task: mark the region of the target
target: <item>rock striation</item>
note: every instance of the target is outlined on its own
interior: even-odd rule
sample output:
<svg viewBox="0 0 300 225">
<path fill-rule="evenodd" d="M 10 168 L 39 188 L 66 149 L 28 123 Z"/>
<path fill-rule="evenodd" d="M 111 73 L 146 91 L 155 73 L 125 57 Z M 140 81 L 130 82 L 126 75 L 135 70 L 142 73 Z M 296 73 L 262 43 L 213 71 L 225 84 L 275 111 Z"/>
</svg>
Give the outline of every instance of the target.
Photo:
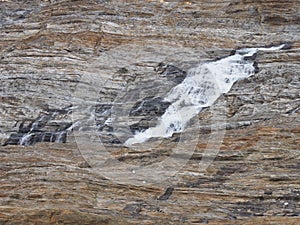
<svg viewBox="0 0 300 225">
<path fill-rule="evenodd" d="M 300 35 L 300 3 L 296 0 L 234 1 L 153 0 L 143 1 L 119 0 L 85 0 L 79 1 L 57 0 L 44 0 L 22 1 L 2 0 L 0 6 L 0 224 L 299 224 L 300 210 L 300 163 L 300 115 Z M 123 144 L 135 134 L 156 126 L 171 103 L 165 100 L 166 95 L 186 78 L 190 70 L 206 63 L 213 62 L 235 54 L 239 49 L 278 46 L 285 43 L 283 50 L 260 51 L 246 60 L 255 61 L 255 74 L 235 82 L 230 91 L 221 95 L 211 107 L 206 107 L 188 122 L 185 131 L 166 138 L 152 138 L 143 144 L 127 147 Z M 142 173 L 144 168 L 151 168 L 153 173 Z"/>
</svg>

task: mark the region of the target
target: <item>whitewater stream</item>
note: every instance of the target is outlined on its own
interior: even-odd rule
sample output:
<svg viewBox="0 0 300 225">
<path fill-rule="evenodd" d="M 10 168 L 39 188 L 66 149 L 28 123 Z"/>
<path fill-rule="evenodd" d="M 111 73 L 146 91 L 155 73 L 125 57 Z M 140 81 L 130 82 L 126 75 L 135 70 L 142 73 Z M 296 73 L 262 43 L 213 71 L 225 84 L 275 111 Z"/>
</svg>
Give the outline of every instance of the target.
<svg viewBox="0 0 300 225">
<path fill-rule="evenodd" d="M 149 128 L 142 132 L 136 133 L 133 137 L 128 139 L 125 143 L 126 146 L 130 146 L 137 143 L 142 143 L 154 137 L 161 137 L 165 138 L 170 137 L 175 133 L 182 132 L 186 127 L 188 122 L 204 108 L 210 106 L 224 93 L 228 92 L 236 81 L 249 77 L 255 74 L 256 68 L 254 59 L 258 51 L 274 51 L 282 49 L 285 45 L 283 44 L 279 46 L 267 48 L 245 48 L 236 51 L 235 54 L 219 60 L 202 64 L 190 70 L 183 82 L 173 88 L 167 95 L 164 100 L 172 103 L 161 117 L 157 126 Z"/>
</svg>

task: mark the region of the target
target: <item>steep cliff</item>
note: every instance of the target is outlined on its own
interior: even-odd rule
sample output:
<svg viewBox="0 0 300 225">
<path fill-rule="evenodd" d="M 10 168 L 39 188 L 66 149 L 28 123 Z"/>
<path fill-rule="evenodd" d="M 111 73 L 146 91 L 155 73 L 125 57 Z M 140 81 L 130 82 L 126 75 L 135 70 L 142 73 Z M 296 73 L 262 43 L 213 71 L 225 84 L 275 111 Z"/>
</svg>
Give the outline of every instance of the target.
<svg viewBox="0 0 300 225">
<path fill-rule="evenodd" d="M 1 0 L 0 27 L 0 160 L 0 224 L 7 224 L 238 224 L 298 224 L 300 213 L 300 162 L 300 110 L 300 35 L 300 4 L 298 0 L 278 1 L 274 0 L 256 1 L 215 0 L 211 1 L 149 0 L 145 1 L 101 0 L 65 1 L 61 0 L 25 1 Z M 183 132 L 175 133 L 170 137 L 154 137 L 142 144 L 126 145 L 126 141 L 134 135 L 157 125 L 172 102 L 165 101 L 166 96 L 199 66 L 214 62 L 234 54 L 240 49 L 277 46 L 284 44 L 283 49 L 260 51 L 242 59 L 253 63 L 253 74 L 235 82 L 229 92 L 220 95 L 213 106 L 205 107 L 189 121 Z"/>
</svg>

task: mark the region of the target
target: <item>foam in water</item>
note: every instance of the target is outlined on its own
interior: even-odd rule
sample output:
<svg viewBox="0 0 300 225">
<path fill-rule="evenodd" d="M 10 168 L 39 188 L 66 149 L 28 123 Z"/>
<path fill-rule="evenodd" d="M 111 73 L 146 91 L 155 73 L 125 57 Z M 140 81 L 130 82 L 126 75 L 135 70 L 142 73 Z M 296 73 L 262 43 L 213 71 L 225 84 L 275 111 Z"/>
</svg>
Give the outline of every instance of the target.
<svg viewBox="0 0 300 225">
<path fill-rule="evenodd" d="M 126 147 L 137 143 L 142 143 L 153 137 L 170 137 L 175 133 L 182 132 L 186 126 L 189 120 L 199 113 L 203 107 L 207 107 L 212 105 L 222 93 L 227 93 L 231 88 L 234 83 L 238 80 L 246 78 L 254 74 L 255 72 L 254 60 L 250 57 L 259 51 L 273 51 L 282 49 L 284 44 L 276 47 L 264 48 L 246 48 L 237 50 L 235 54 L 217 61 L 201 64 L 197 67 L 189 71 L 187 76 L 182 83 L 174 87 L 165 98 L 164 100 L 172 103 L 162 116 L 157 126 L 149 128 L 142 132 L 135 134 L 134 137 L 128 139 L 125 143 Z"/>
</svg>

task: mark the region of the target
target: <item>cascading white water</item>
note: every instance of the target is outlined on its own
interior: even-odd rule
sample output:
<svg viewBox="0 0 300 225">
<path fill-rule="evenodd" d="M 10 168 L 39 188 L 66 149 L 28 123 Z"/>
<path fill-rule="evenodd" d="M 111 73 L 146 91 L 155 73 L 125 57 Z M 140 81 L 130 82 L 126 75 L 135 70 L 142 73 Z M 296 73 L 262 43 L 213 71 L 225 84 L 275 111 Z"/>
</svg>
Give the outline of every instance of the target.
<svg viewBox="0 0 300 225">
<path fill-rule="evenodd" d="M 55 142 L 58 143 L 63 143 L 64 142 L 63 139 L 65 138 L 66 132 L 62 131 L 63 132 L 59 132 L 56 134 L 56 138 Z"/>
<path fill-rule="evenodd" d="M 31 137 L 35 134 L 33 133 L 29 133 L 25 135 L 20 139 L 20 143 L 18 144 L 26 146 L 30 145 L 30 143 Z"/>
<path fill-rule="evenodd" d="M 250 60 L 252 56 L 259 51 L 273 51 L 282 49 L 285 45 L 284 44 L 276 47 L 264 48 L 246 48 L 237 50 L 235 54 L 214 62 L 210 62 L 202 64 L 195 68 L 189 71 L 187 76 L 182 83 L 174 87 L 169 94 L 165 97 L 165 101 L 173 103 L 168 107 L 166 111 L 162 116 L 157 126 L 149 128 L 142 132 L 136 134 L 125 142 L 125 146 L 129 146 L 138 143 L 142 143 L 153 137 L 170 137 L 175 133 L 182 132 L 186 126 L 189 120 L 199 113 L 203 107 L 207 107 L 212 105 L 222 93 L 227 93 L 236 81 L 253 75 L 255 72 L 254 60 Z"/>
</svg>

